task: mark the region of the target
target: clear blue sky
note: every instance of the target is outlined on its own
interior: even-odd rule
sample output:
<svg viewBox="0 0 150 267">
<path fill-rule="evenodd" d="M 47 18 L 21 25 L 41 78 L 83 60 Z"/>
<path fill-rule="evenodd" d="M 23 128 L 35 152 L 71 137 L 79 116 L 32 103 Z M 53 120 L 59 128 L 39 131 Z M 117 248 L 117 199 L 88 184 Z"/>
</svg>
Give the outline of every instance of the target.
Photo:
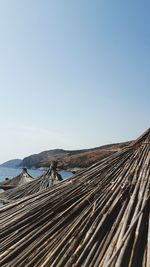
<svg viewBox="0 0 150 267">
<path fill-rule="evenodd" d="M 53 148 L 75 149 L 93 147 L 104 144 L 128 140 L 136 137 L 150 126 L 150 0 L 126 0 L 122 1 L 118 0 L 54 0 L 0 0 L 0 120 L 1 124 L 0 137 L 0 162 L 13 158 L 21 158 L 30 154 Z"/>
</svg>

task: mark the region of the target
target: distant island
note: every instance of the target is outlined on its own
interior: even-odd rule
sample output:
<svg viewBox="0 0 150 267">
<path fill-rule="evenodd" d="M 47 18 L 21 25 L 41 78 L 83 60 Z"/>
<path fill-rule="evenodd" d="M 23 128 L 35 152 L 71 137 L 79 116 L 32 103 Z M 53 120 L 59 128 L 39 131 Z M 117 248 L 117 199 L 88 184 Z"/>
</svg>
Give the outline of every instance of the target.
<svg viewBox="0 0 150 267">
<path fill-rule="evenodd" d="M 20 165 L 22 161 L 21 159 L 15 159 L 7 161 L 0 165 L 0 167 L 9 168 L 18 168 Z"/>
</svg>

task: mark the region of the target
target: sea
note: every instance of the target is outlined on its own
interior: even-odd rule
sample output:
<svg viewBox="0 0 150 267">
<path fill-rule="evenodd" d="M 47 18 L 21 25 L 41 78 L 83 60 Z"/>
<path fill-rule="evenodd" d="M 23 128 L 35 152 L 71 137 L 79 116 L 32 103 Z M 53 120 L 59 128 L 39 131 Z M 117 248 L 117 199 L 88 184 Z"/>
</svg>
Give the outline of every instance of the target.
<svg viewBox="0 0 150 267">
<path fill-rule="evenodd" d="M 12 178 L 20 174 L 22 170 L 21 169 L 13 168 L 8 168 L 0 167 L 0 182 L 4 180 L 6 179 L 4 178 Z M 33 177 L 36 178 L 43 174 L 44 171 L 40 170 L 39 169 L 35 170 L 28 169 L 28 173 Z M 59 172 L 64 180 L 72 176 L 73 176 L 72 172 L 61 170 L 63 171 L 59 171 Z"/>
</svg>

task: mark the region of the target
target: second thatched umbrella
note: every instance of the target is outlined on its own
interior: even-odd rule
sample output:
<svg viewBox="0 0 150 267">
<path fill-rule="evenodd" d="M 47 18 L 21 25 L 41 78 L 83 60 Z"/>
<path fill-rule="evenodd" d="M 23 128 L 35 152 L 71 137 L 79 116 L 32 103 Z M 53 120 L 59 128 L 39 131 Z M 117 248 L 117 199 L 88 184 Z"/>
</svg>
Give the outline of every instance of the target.
<svg viewBox="0 0 150 267">
<path fill-rule="evenodd" d="M 57 172 L 57 163 L 56 161 L 52 162 L 50 168 L 43 174 L 38 178 L 33 180 L 28 183 L 13 189 L 7 190 L 8 191 L 0 194 L 0 198 L 1 202 L 5 203 L 5 204 L 12 201 L 32 194 L 43 190 L 61 181 L 62 179 L 61 175 L 58 173 Z"/>
<path fill-rule="evenodd" d="M 15 177 L 11 179 L 8 179 L 8 178 L 4 181 L 1 183 L 0 184 L 0 189 L 7 190 L 14 188 L 18 186 L 20 186 L 32 181 L 33 181 L 33 177 L 28 173 L 26 168 L 23 168 L 22 172 L 18 175 Z"/>
</svg>

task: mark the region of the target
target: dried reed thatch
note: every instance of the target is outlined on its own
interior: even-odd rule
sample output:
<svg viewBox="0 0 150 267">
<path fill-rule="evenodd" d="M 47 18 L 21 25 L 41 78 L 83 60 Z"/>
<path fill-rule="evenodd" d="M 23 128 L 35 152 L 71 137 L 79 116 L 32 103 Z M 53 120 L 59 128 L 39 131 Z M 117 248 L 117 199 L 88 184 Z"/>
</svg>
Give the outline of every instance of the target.
<svg viewBox="0 0 150 267">
<path fill-rule="evenodd" d="M 33 181 L 33 177 L 30 175 L 28 173 L 26 168 L 23 168 L 22 172 L 17 176 L 11 179 L 6 180 L 0 183 L 0 189 L 7 190 L 12 189 L 10 188 L 15 188 L 15 187 L 23 185 L 29 182 Z"/>
<path fill-rule="evenodd" d="M 96 164 L 67 181 L 63 181 L 57 185 L 51 187 L 47 190 L 19 200 L 7 206 L 0 209 L 0 266 L 5 267 L 42 267 L 46 266 L 55 267 L 69 267 L 73 266 L 80 267 L 124 267 L 128 266 L 137 267 L 150 267 L 150 156 L 150 129 L 129 146 Z"/>
<path fill-rule="evenodd" d="M 60 174 L 56 172 L 57 166 L 57 161 L 53 161 L 51 164 L 50 168 L 43 174 L 38 178 L 29 183 L 18 187 L 13 189 L 7 190 L 6 192 L 2 193 L 0 193 L 0 201 L 6 204 L 16 199 L 24 197 L 43 190 L 57 183 L 62 180 L 62 178 Z"/>
</svg>

